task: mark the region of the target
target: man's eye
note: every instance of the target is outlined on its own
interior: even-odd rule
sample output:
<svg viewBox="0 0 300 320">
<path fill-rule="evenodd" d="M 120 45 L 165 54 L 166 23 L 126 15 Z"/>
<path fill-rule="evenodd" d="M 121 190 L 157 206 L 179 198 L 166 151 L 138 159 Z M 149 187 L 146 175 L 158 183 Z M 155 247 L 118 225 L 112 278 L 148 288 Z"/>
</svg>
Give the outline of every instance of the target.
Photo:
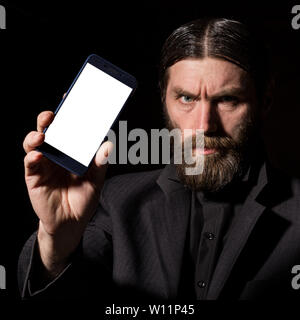
<svg viewBox="0 0 300 320">
<path fill-rule="evenodd" d="M 219 103 L 234 105 L 238 104 L 238 102 L 239 102 L 237 97 L 231 96 L 224 96 L 219 99 Z"/>
<path fill-rule="evenodd" d="M 181 102 L 185 104 L 193 102 L 193 98 L 189 96 L 185 95 L 182 95 L 179 97 Z"/>
</svg>

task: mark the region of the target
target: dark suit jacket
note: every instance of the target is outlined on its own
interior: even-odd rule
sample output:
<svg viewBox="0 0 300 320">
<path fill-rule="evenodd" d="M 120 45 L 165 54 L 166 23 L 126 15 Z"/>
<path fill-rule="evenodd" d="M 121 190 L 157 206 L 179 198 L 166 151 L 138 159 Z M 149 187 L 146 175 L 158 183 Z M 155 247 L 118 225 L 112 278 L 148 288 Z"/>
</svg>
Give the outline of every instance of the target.
<svg viewBox="0 0 300 320">
<path fill-rule="evenodd" d="M 165 169 L 141 173 L 128 174 L 115 177 L 107 181 L 102 192 L 99 208 L 86 230 L 79 247 L 72 257 L 69 265 L 53 282 L 43 284 L 39 279 L 39 258 L 36 252 L 36 238 L 35 233 L 25 244 L 19 260 L 19 283 L 23 298 L 79 298 L 87 296 L 102 297 L 126 300 L 130 298 L 137 300 L 149 298 L 160 300 L 172 300 L 182 296 L 179 287 L 184 278 L 181 272 L 190 206 L 190 192 L 180 184 L 168 179 L 171 165 L 167 165 Z M 209 284 L 208 299 L 286 299 L 299 298 L 300 291 L 292 288 L 291 281 L 294 276 L 291 272 L 294 265 L 300 264 L 300 180 L 287 177 L 264 163 L 259 170 L 259 180 L 250 192 L 238 217 L 231 226 L 231 230 L 215 269 L 213 276 Z"/>
</svg>

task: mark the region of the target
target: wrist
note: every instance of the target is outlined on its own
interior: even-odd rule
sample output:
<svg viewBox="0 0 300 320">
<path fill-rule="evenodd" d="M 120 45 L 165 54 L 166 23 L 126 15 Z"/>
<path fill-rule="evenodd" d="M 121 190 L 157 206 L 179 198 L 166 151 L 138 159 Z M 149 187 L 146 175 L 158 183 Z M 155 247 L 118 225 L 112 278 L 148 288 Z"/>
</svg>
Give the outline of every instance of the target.
<svg viewBox="0 0 300 320">
<path fill-rule="evenodd" d="M 44 228 L 42 223 L 40 222 L 37 235 L 38 247 L 41 261 L 45 268 L 45 270 L 49 277 L 54 278 L 67 266 L 69 258 L 72 252 L 65 247 L 63 241 L 59 236 L 55 235 L 51 235 L 46 232 Z"/>
</svg>

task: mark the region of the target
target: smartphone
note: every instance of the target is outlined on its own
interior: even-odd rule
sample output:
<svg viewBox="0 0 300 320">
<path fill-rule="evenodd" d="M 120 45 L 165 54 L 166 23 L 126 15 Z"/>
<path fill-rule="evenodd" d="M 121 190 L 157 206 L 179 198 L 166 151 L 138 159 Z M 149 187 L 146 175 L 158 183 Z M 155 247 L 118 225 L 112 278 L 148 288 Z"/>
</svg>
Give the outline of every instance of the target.
<svg viewBox="0 0 300 320">
<path fill-rule="evenodd" d="M 81 176 L 86 172 L 92 161 L 96 153 L 129 97 L 135 91 L 137 84 L 136 79 L 131 75 L 97 55 L 91 54 L 86 60 L 72 84 L 56 110 L 54 120 L 44 132 L 45 136 L 44 142 L 38 149 L 44 156 L 73 173 L 77 175 Z"/>
</svg>

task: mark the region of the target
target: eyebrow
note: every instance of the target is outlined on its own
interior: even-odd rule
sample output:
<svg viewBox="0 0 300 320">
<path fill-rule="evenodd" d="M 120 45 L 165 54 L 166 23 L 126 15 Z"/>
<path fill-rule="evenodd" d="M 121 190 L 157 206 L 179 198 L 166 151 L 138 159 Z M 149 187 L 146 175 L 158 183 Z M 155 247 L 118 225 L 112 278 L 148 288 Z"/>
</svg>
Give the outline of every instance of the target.
<svg viewBox="0 0 300 320">
<path fill-rule="evenodd" d="M 244 96 L 246 95 L 246 91 L 245 88 L 239 87 L 230 87 L 222 90 L 208 98 L 210 100 L 215 100 L 221 97 L 226 96 Z M 188 91 L 180 87 L 174 87 L 172 90 L 176 95 L 181 96 L 188 96 L 194 99 L 198 98 L 200 96 L 199 95 Z"/>
<path fill-rule="evenodd" d="M 184 88 L 177 87 L 175 87 L 171 90 L 178 96 L 188 96 L 194 99 L 198 97 L 198 94 L 195 94 L 183 89 Z"/>
</svg>

